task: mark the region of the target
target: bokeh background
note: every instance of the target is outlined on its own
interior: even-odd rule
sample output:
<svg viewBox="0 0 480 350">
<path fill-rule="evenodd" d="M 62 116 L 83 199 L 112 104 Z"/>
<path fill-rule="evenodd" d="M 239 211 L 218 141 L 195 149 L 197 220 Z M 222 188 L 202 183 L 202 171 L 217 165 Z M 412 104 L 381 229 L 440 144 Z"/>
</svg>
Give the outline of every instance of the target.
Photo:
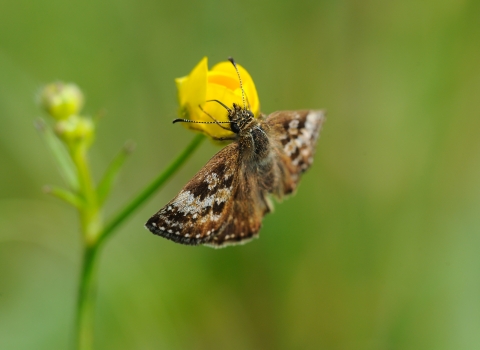
<svg viewBox="0 0 480 350">
<path fill-rule="evenodd" d="M 90 157 L 97 179 L 125 140 L 135 140 L 138 147 L 125 166 L 106 209 L 110 216 L 153 178 L 195 137 L 190 131 L 171 123 L 177 112 L 174 78 L 187 74 L 205 54 L 212 65 L 233 55 L 251 74 L 256 83 L 264 113 L 286 109 L 327 108 L 328 119 L 320 139 L 314 166 L 304 177 L 297 195 L 276 206 L 275 213 L 266 217 L 260 239 L 246 245 L 219 250 L 178 245 L 148 233 L 142 224 L 172 197 L 219 148 L 206 141 L 170 183 L 130 219 L 107 244 L 100 259 L 95 341 L 96 349 L 479 349 L 480 341 L 480 2 L 475 0 L 415 1 L 200 1 L 50 1 L 3 0 L 0 13 L 0 349 L 64 349 L 71 344 L 77 280 L 80 266 L 80 238 L 76 214 L 70 207 L 40 191 L 44 184 L 62 185 L 52 156 L 32 124 L 41 114 L 34 97 L 41 85 L 58 79 L 79 84 L 87 96 L 85 111 L 92 116 L 105 110 Z"/>
</svg>

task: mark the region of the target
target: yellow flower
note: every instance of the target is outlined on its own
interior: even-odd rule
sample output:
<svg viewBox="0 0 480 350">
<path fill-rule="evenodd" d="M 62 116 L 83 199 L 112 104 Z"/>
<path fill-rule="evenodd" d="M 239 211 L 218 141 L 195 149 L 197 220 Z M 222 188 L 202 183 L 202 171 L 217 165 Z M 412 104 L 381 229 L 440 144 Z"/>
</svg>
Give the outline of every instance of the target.
<svg viewBox="0 0 480 350">
<path fill-rule="evenodd" d="M 218 100 L 230 108 L 235 104 L 243 106 L 242 94 L 238 77 L 234 67 L 231 62 L 227 61 L 218 63 L 209 72 L 208 68 L 207 57 L 204 57 L 191 72 L 188 76 L 176 79 L 180 109 L 180 117 L 196 121 L 204 121 L 209 122 L 213 121 L 206 113 L 210 114 L 216 121 L 228 121 L 228 114 L 226 109 L 218 103 L 214 102 L 205 102 L 209 100 Z M 244 68 L 237 64 L 241 78 L 247 101 L 253 114 L 258 117 L 260 113 L 260 105 L 256 89 L 253 80 L 249 74 Z M 233 132 L 223 129 L 218 124 L 202 124 L 184 123 L 185 126 L 198 130 L 216 138 L 232 136 Z M 227 128 L 229 128 L 229 124 L 221 124 Z M 204 110 L 206 112 L 201 111 L 200 105 Z"/>
</svg>

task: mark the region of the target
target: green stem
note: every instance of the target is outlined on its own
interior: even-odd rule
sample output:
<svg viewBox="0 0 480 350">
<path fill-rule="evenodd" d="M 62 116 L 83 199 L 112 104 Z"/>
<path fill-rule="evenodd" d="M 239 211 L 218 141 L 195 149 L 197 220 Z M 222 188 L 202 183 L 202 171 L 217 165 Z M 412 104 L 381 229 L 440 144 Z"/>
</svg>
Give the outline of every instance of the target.
<svg viewBox="0 0 480 350">
<path fill-rule="evenodd" d="M 95 305 L 96 277 L 95 265 L 98 249 L 98 245 L 90 247 L 85 245 L 83 257 L 82 268 L 78 293 L 77 308 L 76 331 L 76 348 L 80 350 L 89 350 L 93 348 L 93 335 L 94 329 L 93 325 Z"/>
<path fill-rule="evenodd" d="M 102 229 L 102 223 L 96 195 L 91 178 L 85 153 L 72 154 L 78 172 L 81 192 L 85 198 L 86 202 L 85 209 L 81 210 L 82 226 L 85 238 L 82 267 L 78 293 L 76 327 L 76 347 L 80 350 L 89 350 L 93 348 L 93 328 L 96 284 L 96 262 L 102 242 L 113 233 L 115 229 L 148 199 L 178 170 L 205 138 L 202 134 L 198 134 L 192 141 L 166 169 L 135 198 L 129 203 Z"/>
<path fill-rule="evenodd" d="M 90 169 L 87 158 L 87 147 L 83 145 L 79 145 L 79 147 L 74 148 L 72 152 L 72 157 L 77 170 L 80 188 L 80 193 L 85 201 L 85 206 L 80 211 L 82 230 L 87 245 L 94 246 L 99 236 L 102 226 L 100 211 L 98 204 L 97 196 L 92 176 L 91 177 Z"/>
<path fill-rule="evenodd" d="M 129 203 L 111 220 L 105 226 L 99 237 L 99 243 L 103 242 L 108 237 L 109 237 L 114 230 L 116 228 L 159 189 L 180 167 L 189 157 L 205 138 L 203 134 L 197 134 L 191 142 L 167 168 L 162 173 L 140 192 L 138 196 Z"/>
<path fill-rule="evenodd" d="M 77 171 L 79 186 L 79 192 L 85 203 L 79 210 L 82 228 L 84 246 L 83 247 L 83 257 L 78 294 L 76 321 L 76 348 L 80 350 L 91 350 L 93 346 L 94 314 L 95 306 L 94 308 L 96 285 L 95 268 L 97 252 L 99 247 L 98 242 L 99 233 L 102 228 L 102 222 L 96 192 L 87 157 L 87 146 L 82 144 L 71 148 L 71 155 Z"/>
</svg>

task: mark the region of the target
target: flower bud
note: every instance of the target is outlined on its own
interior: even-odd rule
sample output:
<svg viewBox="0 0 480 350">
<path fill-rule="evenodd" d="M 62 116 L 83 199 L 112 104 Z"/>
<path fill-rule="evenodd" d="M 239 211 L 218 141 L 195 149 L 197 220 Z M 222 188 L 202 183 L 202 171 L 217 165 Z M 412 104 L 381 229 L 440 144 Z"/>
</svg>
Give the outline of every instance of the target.
<svg viewBox="0 0 480 350">
<path fill-rule="evenodd" d="M 57 83 L 52 83 L 45 86 L 40 93 L 40 102 L 44 109 L 54 118 L 58 120 L 66 120 L 69 116 L 78 114 L 83 106 L 84 98 L 80 89 L 74 84 L 65 84 L 61 82 L 55 82 Z"/>
<path fill-rule="evenodd" d="M 92 143 L 95 129 L 94 124 L 91 119 L 75 115 L 70 115 L 67 119 L 61 120 L 55 124 L 55 131 L 59 138 L 66 143 L 71 147 L 81 144 L 88 146 Z"/>
</svg>

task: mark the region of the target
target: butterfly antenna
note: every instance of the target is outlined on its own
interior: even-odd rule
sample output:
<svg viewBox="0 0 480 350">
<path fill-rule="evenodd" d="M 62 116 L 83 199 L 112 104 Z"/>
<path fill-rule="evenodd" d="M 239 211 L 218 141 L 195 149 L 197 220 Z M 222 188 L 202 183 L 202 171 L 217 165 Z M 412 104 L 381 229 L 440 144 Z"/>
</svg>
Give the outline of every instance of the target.
<svg viewBox="0 0 480 350">
<path fill-rule="evenodd" d="M 223 122 L 223 124 L 227 123 L 230 124 L 233 122 L 229 121 L 225 121 L 221 122 L 217 120 L 212 116 L 208 113 L 199 105 L 200 110 L 203 112 L 213 120 L 212 122 L 207 122 L 197 121 L 186 119 L 179 118 L 174 120 L 173 119 L 173 123 L 182 122 L 188 123 L 205 124 L 216 124 L 223 129 L 230 131 L 232 130 L 221 125 Z M 218 102 L 223 105 L 221 102 L 217 101 Z M 224 106 L 229 110 L 228 107 Z"/>
<path fill-rule="evenodd" d="M 239 81 L 242 94 L 242 97 L 244 108 L 247 109 L 246 99 L 245 96 L 245 92 L 244 92 L 242 80 L 237 66 L 236 63 L 232 57 L 229 57 L 228 59 L 233 65 L 236 71 Z M 248 104 L 248 109 L 250 109 L 250 107 Z"/>
<path fill-rule="evenodd" d="M 201 124 L 214 124 L 227 123 L 231 123 L 230 121 L 226 122 L 214 121 L 197 121 L 185 119 L 178 118 L 176 119 L 175 119 L 171 122 L 174 124 L 178 122 L 192 123 Z"/>
<path fill-rule="evenodd" d="M 223 129 L 230 131 L 232 130 L 227 128 L 219 124 L 222 123 L 217 120 L 202 108 L 200 104 L 199 106 L 200 110 L 203 112 L 213 120 L 214 122 L 215 123 Z M 219 101 L 215 100 L 213 100 L 211 101 L 215 101 L 219 103 L 226 108 L 229 112 L 231 111 L 229 108 Z M 230 121 L 226 121 L 228 122 L 221 122 L 224 123 L 233 123 Z"/>
<path fill-rule="evenodd" d="M 213 100 L 208 100 L 205 102 L 216 102 L 223 106 L 228 112 L 231 112 L 232 110 L 230 108 L 220 101 L 215 99 L 211 99 Z"/>
</svg>

